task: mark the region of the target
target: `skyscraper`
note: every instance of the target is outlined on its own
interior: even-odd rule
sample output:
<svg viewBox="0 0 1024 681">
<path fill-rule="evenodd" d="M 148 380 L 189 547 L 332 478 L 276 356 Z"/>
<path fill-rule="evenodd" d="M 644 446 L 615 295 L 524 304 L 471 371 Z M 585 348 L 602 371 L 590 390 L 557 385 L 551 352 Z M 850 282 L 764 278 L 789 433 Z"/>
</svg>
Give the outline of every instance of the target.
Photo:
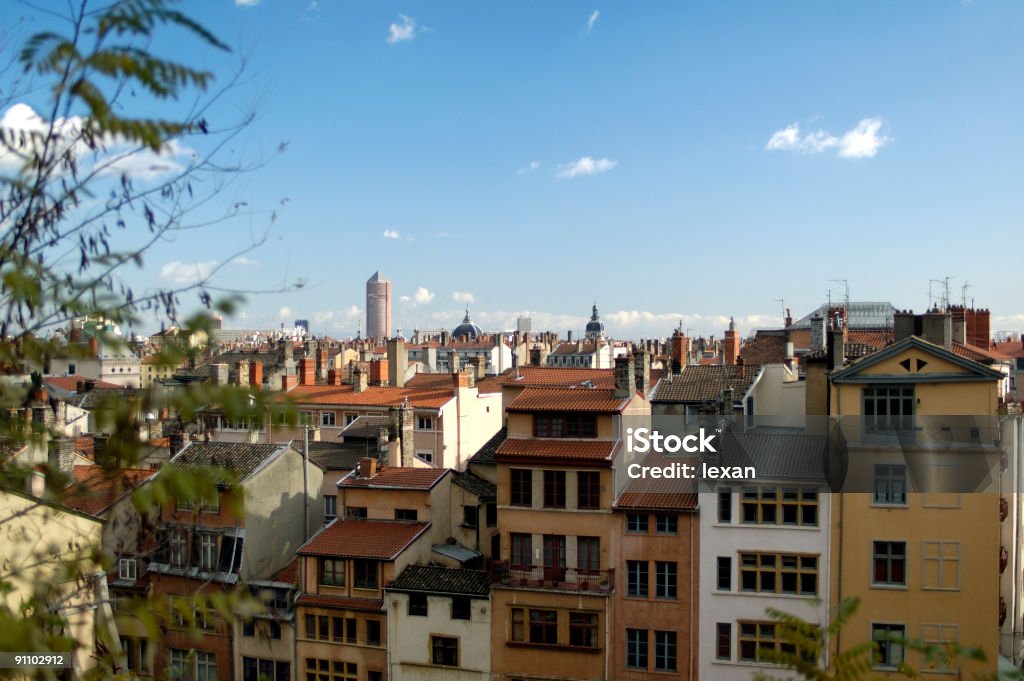
<svg viewBox="0 0 1024 681">
<path fill-rule="evenodd" d="M 391 282 L 383 277 L 378 270 L 366 283 L 366 311 L 367 317 L 366 332 L 367 338 L 391 338 Z"/>
</svg>

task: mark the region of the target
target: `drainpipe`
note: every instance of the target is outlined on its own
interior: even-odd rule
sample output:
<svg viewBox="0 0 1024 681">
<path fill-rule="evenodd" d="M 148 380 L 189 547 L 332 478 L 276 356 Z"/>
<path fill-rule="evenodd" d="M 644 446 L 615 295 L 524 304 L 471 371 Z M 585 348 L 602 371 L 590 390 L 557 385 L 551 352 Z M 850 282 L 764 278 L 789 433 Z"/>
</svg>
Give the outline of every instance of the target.
<svg viewBox="0 0 1024 681">
<path fill-rule="evenodd" d="M 302 454 L 303 470 L 303 528 L 304 544 L 309 538 L 309 524 L 308 520 L 309 502 L 308 473 L 308 458 L 309 436 L 310 425 L 305 425 L 304 429 L 303 450 Z"/>
</svg>

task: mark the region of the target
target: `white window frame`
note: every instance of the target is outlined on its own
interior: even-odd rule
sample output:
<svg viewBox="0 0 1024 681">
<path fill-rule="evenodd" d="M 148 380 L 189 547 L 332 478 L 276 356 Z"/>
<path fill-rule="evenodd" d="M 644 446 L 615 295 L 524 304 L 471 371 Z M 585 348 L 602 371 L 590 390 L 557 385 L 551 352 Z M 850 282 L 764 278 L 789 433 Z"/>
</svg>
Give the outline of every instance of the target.
<svg viewBox="0 0 1024 681">
<path fill-rule="evenodd" d="M 213 533 L 203 531 L 200 535 L 200 568 L 204 570 L 211 571 L 216 569 L 217 559 L 217 536 Z"/>
<path fill-rule="evenodd" d="M 415 450 L 415 457 L 421 461 L 433 465 L 434 452 L 431 450 Z"/>
<path fill-rule="evenodd" d="M 118 575 L 119 579 L 135 581 L 138 577 L 137 558 L 121 558 L 118 562 Z"/>
<path fill-rule="evenodd" d="M 336 412 L 332 411 L 320 411 L 320 425 L 327 427 L 332 427 L 336 426 Z"/>
<path fill-rule="evenodd" d="M 434 431 L 434 417 L 431 415 L 417 415 L 416 430 L 427 431 Z"/>
<path fill-rule="evenodd" d="M 960 566 L 962 554 L 961 543 L 957 541 L 922 540 L 921 567 L 921 590 L 954 591 L 960 591 Z M 937 565 L 937 584 L 929 585 L 926 579 L 927 569 L 932 564 Z M 952 570 L 955 575 L 955 586 L 942 586 L 948 570 Z M 946 555 L 946 547 L 955 547 L 955 555 Z M 937 550 L 937 555 L 929 555 L 929 546 Z"/>
<path fill-rule="evenodd" d="M 343 425 L 347 427 L 349 425 L 357 418 L 358 418 L 359 414 L 354 412 L 344 412 L 343 417 Z"/>
<path fill-rule="evenodd" d="M 325 524 L 329 522 L 337 517 L 337 495 L 324 495 L 324 518 Z M 333 506 L 333 512 L 331 511 Z"/>
</svg>

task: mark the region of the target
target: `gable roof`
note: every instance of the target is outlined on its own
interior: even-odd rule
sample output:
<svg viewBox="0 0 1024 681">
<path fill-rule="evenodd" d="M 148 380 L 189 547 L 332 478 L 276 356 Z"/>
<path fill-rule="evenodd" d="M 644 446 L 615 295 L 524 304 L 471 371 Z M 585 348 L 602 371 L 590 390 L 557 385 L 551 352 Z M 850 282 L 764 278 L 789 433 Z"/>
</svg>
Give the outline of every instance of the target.
<svg viewBox="0 0 1024 681">
<path fill-rule="evenodd" d="M 289 449 L 288 445 L 215 442 L 192 442 L 172 458 L 170 464 L 178 466 L 206 466 L 220 468 L 232 471 L 240 482 L 244 481 L 265 464 Z M 228 482 L 222 474 L 217 482 Z"/>
<path fill-rule="evenodd" d="M 363 558 L 381 560 L 393 560 L 430 527 L 431 523 L 352 519 L 344 519 L 338 518 L 331 523 L 298 549 L 297 555 L 327 556 L 345 558 Z"/>
<path fill-rule="evenodd" d="M 542 387 L 574 387 L 589 381 L 595 388 L 606 389 L 613 389 L 615 385 L 614 369 L 591 369 L 587 368 L 522 366 L 516 370 L 498 375 L 498 382 L 503 386 Z"/>
<path fill-rule="evenodd" d="M 615 508 L 625 510 L 671 510 L 692 511 L 697 508 L 697 495 L 696 480 L 661 478 L 633 478 L 627 485 L 615 504 Z M 692 456 L 679 456 L 653 451 L 646 456 L 641 465 L 653 467 L 662 467 L 677 463 L 699 464 L 699 459 Z"/>
<path fill-rule="evenodd" d="M 328 385 L 298 385 L 287 393 L 281 395 L 281 399 L 290 398 L 300 405 L 311 404 L 327 406 L 399 407 L 407 398 L 410 405 L 416 408 L 425 408 L 438 409 L 454 398 L 454 388 L 436 389 L 422 389 L 406 387 L 370 386 L 357 394 L 351 385 L 332 386 Z"/>
<path fill-rule="evenodd" d="M 390 418 L 387 416 L 378 416 L 360 415 L 348 425 L 344 427 L 339 436 L 347 439 L 352 438 L 371 439 L 376 441 L 381 429 L 388 429 L 390 424 Z"/>
<path fill-rule="evenodd" d="M 492 500 L 496 498 L 496 485 L 470 472 L 463 472 L 453 471 L 452 483 L 468 491 L 478 497 L 481 501 L 488 500 Z"/>
<path fill-rule="evenodd" d="M 326 471 L 353 470 L 360 459 L 367 456 L 378 457 L 377 443 L 369 444 L 364 441 L 340 442 L 310 441 L 308 456 L 310 461 Z M 303 441 L 297 439 L 290 442 L 290 446 L 298 452 L 302 453 Z"/>
<path fill-rule="evenodd" d="M 88 381 L 94 384 L 92 389 L 107 390 L 121 390 L 123 386 L 105 381 L 90 379 L 81 375 L 73 374 L 65 376 L 46 376 L 42 377 L 42 381 L 47 387 L 51 389 L 55 388 L 66 393 L 74 393 L 77 391 L 79 382 L 83 382 Z"/>
<path fill-rule="evenodd" d="M 507 437 L 508 431 L 507 426 L 503 426 L 469 459 L 469 463 L 474 464 L 495 464 L 495 452 L 501 444 Z"/>
<path fill-rule="evenodd" d="M 69 507 L 91 515 L 100 515 L 116 502 L 153 476 L 157 471 L 153 469 L 112 469 L 97 465 L 75 466 L 72 473 L 74 481 L 66 490 L 67 494 L 63 499 L 64 504 Z"/>
<path fill-rule="evenodd" d="M 574 439 L 562 438 L 554 439 L 508 438 L 495 450 L 495 461 L 501 463 L 525 463 L 546 462 L 559 464 L 582 463 L 593 465 L 609 465 L 619 441 L 587 439 Z"/>
<path fill-rule="evenodd" d="M 629 404 L 630 398 L 616 397 L 614 389 L 578 388 L 525 388 L 506 408 L 506 412 L 558 411 L 562 412 L 619 413 Z"/>
<path fill-rule="evenodd" d="M 661 380 L 651 402 L 703 402 L 720 400 L 725 389 L 732 388 L 734 400 L 739 400 L 747 391 L 760 371 L 761 366 L 707 365 L 687 365 L 677 374 L 672 376 L 671 381 L 666 377 Z"/>
<path fill-rule="evenodd" d="M 421 592 L 443 594 L 487 596 L 490 589 L 490 575 L 484 571 L 436 566 L 410 565 L 386 589 L 390 591 Z"/>
<path fill-rule="evenodd" d="M 870 329 L 891 328 L 893 324 L 893 319 L 896 309 L 891 303 L 883 301 L 850 301 L 847 306 L 847 327 L 853 329 Z M 830 304 L 825 302 L 813 311 L 793 323 L 790 328 L 809 329 L 812 316 L 828 317 L 829 308 L 834 309 L 843 307 L 839 302 Z"/>
<path fill-rule="evenodd" d="M 879 383 L 894 382 L 905 383 L 977 381 L 1000 380 L 1004 378 L 1002 373 L 915 336 L 909 336 L 844 367 L 831 373 L 831 380 L 835 384 L 872 382 Z M 917 348 L 965 369 L 970 373 L 961 374 L 939 373 L 922 373 L 895 375 L 872 375 L 860 378 L 860 372 L 885 360 L 896 356 L 912 348 Z"/>
<path fill-rule="evenodd" d="M 753 339 L 744 343 L 740 350 L 740 357 L 744 365 L 755 366 L 766 364 L 779 364 L 784 362 L 786 358 L 786 349 L 787 339 L 784 331 L 776 332 L 770 332 L 758 331 Z"/>
<path fill-rule="evenodd" d="M 397 467 L 383 467 L 372 477 L 357 477 L 354 471 L 337 482 L 338 488 L 395 489 L 401 489 L 427 491 L 433 488 L 443 477 L 449 473 L 451 469 L 444 469 Z"/>
</svg>

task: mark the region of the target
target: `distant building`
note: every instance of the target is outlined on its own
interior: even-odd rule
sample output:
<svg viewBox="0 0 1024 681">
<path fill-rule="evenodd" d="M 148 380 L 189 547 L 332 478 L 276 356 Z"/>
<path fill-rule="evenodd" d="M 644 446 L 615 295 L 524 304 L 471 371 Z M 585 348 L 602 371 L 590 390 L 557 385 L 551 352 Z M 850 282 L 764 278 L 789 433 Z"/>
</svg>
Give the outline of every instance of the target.
<svg viewBox="0 0 1024 681">
<path fill-rule="evenodd" d="M 371 338 L 391 338 L 391 282 L 383 277 L 379 270 L 366 282 L 366 312 L 367 316 L 366 337 Z"/>
<path fill-rule="evenodd" d="M 605 325 L 600 319 L 596 302 L 592 309 L 592 316 L 586 326 L 585 333 L 586 338 L 593 341 L 603 340 L 605 335 Z"/>
<path fill-rule="evenodd" d="M 529 317 L 518 317 L 516 325 L 517 330 L 521 335 L 528 334 L 532 332 L 532 319 Z"/>
<path fill-rule="evenodd" d="M 308 319 L 297 319 L 293 322 L 296 329 L 303 329 L 305 335 L 309 336 L 309 323 Z"/>
<path fill-rule="evenodd" d="M 483 331 L 479 325 L 472 321 L 470 314 L 468 305 L 467 305 L 464 319 L 452 332 L 452 338 L 465 341 L 477 339 L 483 335 Z"/>
</svg>

